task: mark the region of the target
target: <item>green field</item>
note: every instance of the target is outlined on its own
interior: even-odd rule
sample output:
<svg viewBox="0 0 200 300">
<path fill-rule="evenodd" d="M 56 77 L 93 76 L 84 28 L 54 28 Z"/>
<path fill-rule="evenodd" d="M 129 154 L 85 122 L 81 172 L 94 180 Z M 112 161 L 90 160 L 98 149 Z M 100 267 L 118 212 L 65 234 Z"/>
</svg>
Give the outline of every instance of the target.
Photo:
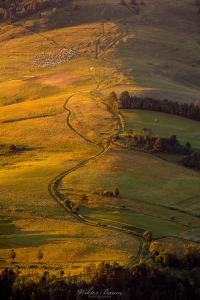
<svg viewBox="0 0 200 300">
<path fill-rule="evenodd" d="M 108 2 L 80 1 L 81 10 L 74 12 L 70 2 L 53 14 L 52 9 L 43 10 L 40 18 L 36 15 L 19 20 L 11 25 L 0 23 L 0 47 L 1 55 L 0 88 L 0 174 L 1 187 L 0 206 L 2 218 L 0 222 L 0 268 L 11 266 L 9 255 L 11 248 L 16 250 L 16 264 L 24 267 L 24 274 L 28 273 L 30 264 L 37 264 L 36 256 L 40 248 L 44 254 L 43 264 L 56 272 L 58 268 L 80 272 L 86 265 L 104 260 L 115 260 L 127 265 L 130 255 L 138 259 L 142 240 L 123 232 L 100 226 L 90 226 L 69 216 L 59 199 L 50 194 L 55 192 L 49 184 L 62 173 L 57 189 L 64 196 L 80 206 L 80 196 L 87 193 L 89 200 L 88 205 L 80 207 L 80 213 L 92 217 L 106 218 L 111 225 L 115 226 L 115 221 L 152 231 L 154 238 L 183 236 L 186 240 L 184 244 L 191 240 L 199 242 L 200 173 L 181 167 L 148 154 L 121 148 L 111 143 L 111 138 L 120 130 L 118 118 L 107 106 L 107 95 L 114 90 L 118 95 L 126 89 L 132 94 L 192 103 L 199 99 L 200 86 L 199 77 L 199 18 L 196 7 L 188 0 L 180 1 L 145 1 L 145 5 L 140 5 L 140 12 L 138 16 L 128 8 L 113 0 Z M 152 128 L 153 135 L 166 136 L 175 134 L 182 145 L 189 140 L 193 147 L 200 148 L 199 123 L 175 116 L 149 111 L 130 111 L 125 110 L 121 111 L 125 124 L 125 131 L 130 128 L 137 132 L 141 132 L 142 126 Z M 118 198 L 103 197 L 102 193 L 106 190 L 112 190 L 119 187 L 120 194 Z M 9 147 L 12 143 L 20 150 L 14 153 L 9 152 Z M 74 52 L 73 57 L 66 56 L 67 49 Z M 120 210 L 123 203 L 129 211 Z M 175 215 L 175 222 L 170 221 L 171 214 Z M 39 272 L 43 272 L 42 264 L 37 267 Z M 98 53 L 96 53 L 96 43 L 99 39 Z M 123 228 L 124 224 L 119 224 L 115 227 Z"/>
<path fill-rule="evenodd" d="M 151 128 L 153 136 L 165 137 L 169 137 L 171 134 L 175 134 L 181 145 L 185 145 L 186 141 L 191 143 L 192 147 L 200 149 L 200 128 L 199 122 L 173 115 L 162 113 L 149 111 L 135 110 L 121 110 L 120 112 L 125 122 L 125 131 L 131 128 L 135 132 L 142 133 L 142 127 Z M 157 120 L 155 123 L 155 119 Z"/>
<path fill-rule="evenodd" d="M 161 219 L 155 217 L 149 216 L 143 214 L 135 213 L 122 212 L 118 213 L 113 213 L 113 211 L 102 211 L 101 208 L 98 210 L 93 209 L 92 211 L 88 209 L 84 208 L 80 208 L 80 213 L 86 215 L 90 215 L 91 217 L 95 217 L 107 219 L 117 221 L 123 223 L 129 224 L 136 227 L 143 229 L 143 233 L 146 230 L 151 230 L 152 233 L 154 238 L 165 236 L 175 235 L 175 236 L 179 234 L 183 231 L 187 229 L 187 226 L 182 225 L 168 221 L 164 221 Z"/>
</svg>

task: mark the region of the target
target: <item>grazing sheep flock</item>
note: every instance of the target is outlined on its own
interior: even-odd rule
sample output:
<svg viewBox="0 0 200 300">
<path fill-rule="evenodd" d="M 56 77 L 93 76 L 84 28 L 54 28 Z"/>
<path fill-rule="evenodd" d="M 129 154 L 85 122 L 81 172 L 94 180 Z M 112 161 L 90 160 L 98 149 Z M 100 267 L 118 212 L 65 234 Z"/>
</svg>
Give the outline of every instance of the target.
<svg viewBox="0 0 200 300">
<path fill-rule="evenodd" d="M 34 66 L 39 67 L 48 67 L 55 66 L 61 64 L 62 64 L 71 60 L 73 56 L 77 55 L 79 54 L 75 51 L 70 49 L 63 49 L 59 52 L 51 52 L 38 54 L 32 58 Z"/>
</svg>

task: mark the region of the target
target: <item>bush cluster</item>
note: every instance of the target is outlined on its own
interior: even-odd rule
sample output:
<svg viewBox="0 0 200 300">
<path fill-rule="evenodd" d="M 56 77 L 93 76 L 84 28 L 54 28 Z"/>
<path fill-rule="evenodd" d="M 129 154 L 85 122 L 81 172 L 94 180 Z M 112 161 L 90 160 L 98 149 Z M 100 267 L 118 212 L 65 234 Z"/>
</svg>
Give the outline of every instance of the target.
<svg viewBox="0 0 200 300">
<path fill-rule="evenodd" d="M 67 198 L 63 201 L 64 206 L 69 208 L 74 214 L 78 213 L 79 209 L 78 210 L 78 205 L 76 205 Z"/>
<path fill-rule="evenodd" d="M 180 268 L 181 270 L 185 270 L 189 271 L 196 267 L 200 267 L 200 246 L 198 247 L 195 245 L 191 243 L 186 247 L 187 246 L 183 246 L 185 247 L 183 255 L 181 257 L 177 257 L 176 254 L 172 253 L 169 249 L 161 250 L 161 246 L 159 242 L 155 242 L 151 243 L 149 251 L 150 251 L 151 256 L 155 258 L 156 261 L 166 267 L 174 266 Z"/>
<path fill-rule="evenodd" d="M 190 155 L 186 156 L 185 156 L 180 160 L 180 164 L 181 163 L 185 166 L 191 168 L 193 168 L 197 170 L 200 170 L 200 152 L 196 152 Z"/>
<path fill-rule="evenodd" d="M 17 0 L 5 0 L 7 1 L 0 0 L 0 22 L 3 22 L 7 21 L 10 23 L 14 22 L 16 19 L 21 18 L 27 17 L 33 14 L 38 13 L 43 10 L 47 8 L 54 7 L 59 7 L 63 5 L 64 1 L 65 0 L 28 0 L 30 1 L 21 0 L 15 1 Z"/>
</svg>

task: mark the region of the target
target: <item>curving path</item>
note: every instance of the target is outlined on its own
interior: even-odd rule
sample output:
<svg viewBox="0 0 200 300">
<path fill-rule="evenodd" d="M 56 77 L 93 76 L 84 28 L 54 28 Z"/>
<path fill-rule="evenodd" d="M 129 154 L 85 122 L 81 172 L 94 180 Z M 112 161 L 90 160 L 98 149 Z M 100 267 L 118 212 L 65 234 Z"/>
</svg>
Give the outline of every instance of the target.
<svg viewBox="0 0 200 300">
<path fill-rule="evenodd" d="M 70 99 L 71 98 L 76 95 L 81 94 L 81 91 L 80 93 L 76 93 L 68 97 L 63 106 L 63 107 L 67 112 L 68 110 L 67 123 L 68 127 L 72 130 L 82 138 L 88 142 L 98 146 L 100 147 L 100 149 L 99 153 L 88 159 L 78 164 L 74 167 L 69 169 L 62 173 L 54 177 L 51 181 L 48 186 L 48 189 L 49 193 L 54 200 L 67 212 L 77 220 L 83 223 L 88 225 L 102 228 L 102 226 L 97 224 L 96 222 L 85 219 L 82 215 L 78 214 L 73 214 L 70 209 L 70 208 L 64 206 L 62 201 L 60 198 L 58 192 L 57 194 L 57 189 L 60 183 L 64 177 L 82 167 L 91 161 L 95 159 L 104 153 L 108 150 L 110 145 L 112 142 L 113 136 L 110 136 L 105 147 L 90 140 L 85 137 L 80 133 L 71 125 L 70 120 L 71 112 L 67 107 L 67 105 Z M 121 228 L 109 225 L 106 226 L 107 229 L 115 230 L 123 232 L 127 234 L 133 234 L 132 230 L 128 230 Z M 139 258 L 142 250 L 142 247 L 143 243 L 141 238 L 135 236 L 139 241 L 140 242 L 140 246 L 136 257 L 132 261 L 132 262 L 128 264 L 130 265 L 134 262 L 138 261 Z M 119 116 L 114 112 L 110 110 L 113 114 L 117 115 L 118 119 L 119 128 L 118 132 L 121 132 L 122 128 L 121 120 Z M 97 82 L 97 87 L 93 91 L 97 90 L 99 86 Z M 103 102 L 109 109 L 109 107 L 104 101 L 100 101 Z M 117 222 L 119 223 L 123 225 L 123 223 Z M 96 82 L 95 78 L 94 79 Z"/>
<path fill-rule="evenodd" d="M 86 219 L 79 214 L 73 214 L 69 208 L 64 206 L 62 201 L 57 192 L 58 187 L 64 177 L 89 163 L 91 161 L 97 158 L 108 150 L 112 142 L 113 136 L 110 136 L 107 142 L 106 146 L 96 143 L 90 140 L 85 137 L 80 133 L 71 125 L 70 120 L 71 112 L 67 105 L 72 97 L 79 94 L 83 94 L 81 92 L 75 93 L 69 96 L 62 107 L 69 113 L 66 120 L 68 127 L 86 141 L 99 147 L 99 153 L 88 159 L 83 161 L 75 166 L 59 174 L 52 179 L 48 185 L 48 191 L 51 196 L 66 212 L 72 216 L 78 221 L 88 225 L 103 228 L 95 222 Z M 112 114 L 116 116 L 118 120 L 118 134 L 122 131 L 123 126 L 122 124 L 120 115 L 112 111 L 106 102 L 102 100 L 100 100 L 109 110 Z M 137 254 L 135 258 L 129 263 L 129 267 L 133 262 L 137 262 L 139 260 L 142 249 L 143 242 L 142 238 L 138 237 L 134 235 L 134 237 L 138 239 L 140 243 L 139 249 Z M 121 34 L 119 38 L 118 38 L 108 45 L 104 51 L 99 55 L 101 56 L 116 44 L 120 40 L 127 36 L 127 32 L 126 34 Z M 66 48 L 60 45 L 54 40 L 23 26 L 27 30 L 44 38 L 54 43 L 57 47 Z M 111 230 L 115 230 L 129 234 L 133 234 L 132 230 L 125 230 L 125 229 L 109 225 L 107 225 L 106 228 Z M 104 27 L 103 14 L 106 9 L 106 5 L 104 3 L 103 9 L 101 13 L 102 17 L 102 36 L 104 36 Z M 95 89 L 91 91 L 89 91 L 93 99 L 96 101 L 92 95 L 92 93 L 98 89 L 99 85 L 94 76 L 93 78 L 97 85 Z M 109 61 L 101 57 L 101 59 L 113 64 L 117 67 L 117 65 L 115 62 Z M 88 57 L 90 55 L 84 55 Z"/>
</svg>

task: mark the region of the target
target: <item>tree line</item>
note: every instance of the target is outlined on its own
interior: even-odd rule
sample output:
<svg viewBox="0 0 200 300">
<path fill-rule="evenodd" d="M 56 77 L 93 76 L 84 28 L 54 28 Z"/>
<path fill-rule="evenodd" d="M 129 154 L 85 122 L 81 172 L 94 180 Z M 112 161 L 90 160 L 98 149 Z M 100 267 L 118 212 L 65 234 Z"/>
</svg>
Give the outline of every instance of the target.
<svg viewBox="0 0 200 300">
<path fill-rule="evenodd" d="M 133 134 L 133 130 L 131 129 L 127 130 L 127 135 L 121 140 L 125 142 L 127 148 L 132 149 L 138 145 L 139 149 L 151 152 L 152 153 L 163 153 L 167 154 L 171 153 L 175 153 L 182 156 L 177 162 L 187 167 L 200 171 L 200 151 L 192 149 L 190 142 L 186 142 L 184 146 L 180 144 L 175 134 L 171 134 L 169 138 L 162 137 L 156 136 L 152 136 L 152 130 L 144 127 L 142 129 L 143 133 L 146 132 L 146 136 L 142 135 L 143 134 L 137 133 Z M 113 140 L 114 142 L 121 139 L 119 135 L 120 134 L 116 134 Z"/>
<path fill-rule="evenodd" d="M 33 14 L 38 13 L 40 14 L 40 10 L 41 11 L 47 8 L 56 7 L 61 7 L 66 0 L 28 0 L 30 1 L 22 0 L 0 0 L 0 22 L 5 22 L 12 23 L 17 20 L 15 19 L 27 17 Z"/>
<path fill-rule="evenodd" d="M 137 109 L 155 111 L 181 116 L 187 118 L 198 121 L 200 121 L 200 104 L 198 100 L 197 100 L 195 104 L 192 104 L 182 103 L 170 101 L 167 99 L 161 100 L 149 97 L 142 98 L 140 97 L 130 95 L 128 91 L 123 91 L 120 96 L 119 99 L 118 104 L 119 108 L 124 109 Z"/>
<path fill-rule="evenodd" d="M 63 277 L 64 271 L 59 278 L 52 274 L 51 276 L 47 270 L 36 280 L 32 279 L 27 281 L 24 280 L 24 276 L 21 276 L 12 270 L 4 269 L 0 275 L 0 300 L 58 300 L 82 300 L 94 298 L 110 298 L 113 300 L 142 300 L 146 299 L 151 300 L 198 300 L 200 297 L 200 268 L 196 266 L 192 269 L 188 271 L 184 270 L 178 275 L 171 274 L 167 266 L 163 271 L 153 266 L 152 260 L 147 260 L 146 262 L 142 261 L 130 267 L 124 267 L 115 262 L 113 264 L 102 262 L 98 267 L 94 267 L 93 274 L 90 273 L 89 281 L 84 276 L 79 278 L 73 276 L 66 278 Z"/>
<path fill-rule="evenodd" d="M 143 133 L 146 132 L 146 136 L 139 133 L 137 133 L 133 134 L 133 130 L 129 129 L 125 138 L 127 146 L 131 149 L 133 147 L 137 145 L 141 145 L 143 150 L 145 150 L 156 153 L 174 153 L 186 155 L 190 155 L 191 153 L 191 144 L 188 142 L 186 142 L 185 146 L 180 145 L 179 141 L 177 139 L 176 135 L 172 134 L 171 134 L 169 138 L 156 136 L 152 136 L 152 130 L 144 127 L 142 129 Z M 120 139 L 119 135 L 116 135 L 114 139 L 115 141 Z"/>
<path fill-rule="evenodd" d="M 184 244 L 183 255 L 179 257 L 168 249 L 162 250 L 161 247 L 160 243 L 156 241 L 155 241 L 151 243 L 149 251 L 152 257 L 159 263 L 165 267 L 175 266 L 181 270 L 184 270 L 188 272 L 197 267 L 200 268 L 200 246 L 197 247 L 195 244 L 191 243 L 186 246 Z M 200 272 L 199 275 L 200 277 Z"/>
</svg>

